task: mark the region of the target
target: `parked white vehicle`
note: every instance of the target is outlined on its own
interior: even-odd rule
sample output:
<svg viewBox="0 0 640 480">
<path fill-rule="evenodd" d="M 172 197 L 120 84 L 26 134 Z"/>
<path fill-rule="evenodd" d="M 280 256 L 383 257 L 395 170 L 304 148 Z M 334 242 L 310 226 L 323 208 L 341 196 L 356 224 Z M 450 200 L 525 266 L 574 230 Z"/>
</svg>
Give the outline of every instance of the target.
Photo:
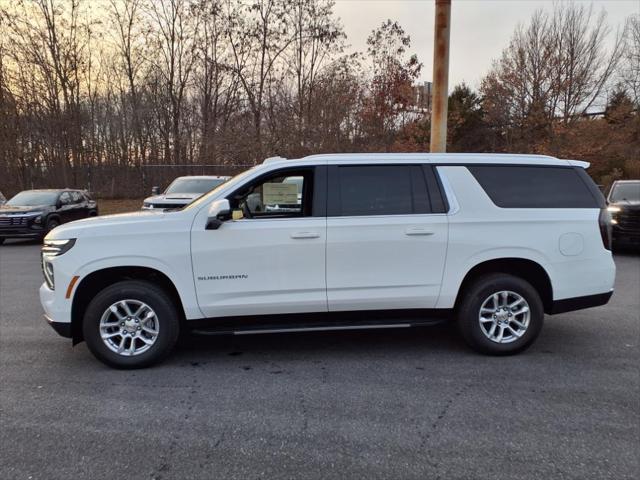
<svg viewBox="0 0 640 480">
<path fill-rule="evenodd" d="M 42 258 L 45 281 L 39 292 L 46 317 L 57 332 L 78 342 L 85 340 L 96 357 L 112 366 L 126 368 L 148 366 L 169 354 L 181 329 L 196 329 L 210 333 L 240 334 L 284 331 L 408 327 L 455 318 L 466 341 L 478 351 L 491 354 L 513 354 L 530 346 L 542 328 L 544 315 L 605 304 L 612 295 L 615 268 L 610 249 L 610 219 L 603 196 L 585 171 L 587 163 L 541 156 L 478 154 L 343 154 L 312 156 L 297 160 L 272 160 L 246 171 L 179 211 L 148 211 L 83 220 L 56 228 L 46 237 Z"/>
<path fill-rule="evenodd" d="M 159 192 L 159 187 L 152 187 L 152 196 L 144 199 L 142 209 L 156 209 L 181 208 L 211 190 L 217 187 L 231 178 L 227 176 L 202 176 L 187 176 L 177 177 L 167 188 L 161 195 Z"/>
</svg>

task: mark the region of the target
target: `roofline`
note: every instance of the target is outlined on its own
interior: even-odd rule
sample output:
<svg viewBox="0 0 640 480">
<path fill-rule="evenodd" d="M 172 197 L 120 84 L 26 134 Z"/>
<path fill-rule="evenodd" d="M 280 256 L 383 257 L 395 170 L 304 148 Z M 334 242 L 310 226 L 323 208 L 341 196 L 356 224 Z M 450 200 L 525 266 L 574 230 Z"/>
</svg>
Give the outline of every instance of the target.
<svg viewBox="0 0 640 480">
<path fill-rule="evenodd" d="M 213 179 L 226 178 L 230 178 L 229 176 L 225 175 L 185 175 L 183 176 L 174 177 L 176 178 L 174 180 L 182 178 L 208 178 Z"/>
<path fill-rule="evenodd" d="M 311 161 L 334 164 L 344 162 L 373 162 L 377 163 L 390 162 L 421 162 L 433 164 L 461 165 L 470 164 L 507 164 L 577 166 L 588 169 L 589 163 L 576 160 L 567 160 L 545 155 L 529 154 L 489 153 L 428 153 L 338 153 L 316 154 L 296 159 L 289 160 L 282 158 L 272 157 L 266 160 L 262 165 L 281 165 L 293 162 L 297 164 Z"/>
</svg>

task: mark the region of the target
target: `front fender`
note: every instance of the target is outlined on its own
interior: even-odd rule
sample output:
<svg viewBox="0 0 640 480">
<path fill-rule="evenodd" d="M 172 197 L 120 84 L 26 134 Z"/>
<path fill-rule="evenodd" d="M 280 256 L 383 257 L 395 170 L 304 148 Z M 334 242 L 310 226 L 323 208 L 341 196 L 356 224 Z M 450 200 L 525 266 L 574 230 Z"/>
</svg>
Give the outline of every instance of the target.
<svg viewBox="0 0 640 480">
<path fill-rule="evenodd" d="M 198 306 L 197 301 L 193 287 L 193 280 L 190 262 L 186 262 L 186 268 L 182 270 L 178 270 L 168 263 L 156 257 L 136 255 L 129 255 L 127 256 L 114 256 L 97 259 L 85 264 L 76 271 L 75 275 L 80 276 L 80 282 L 85 278 L 91 274 L 108 268 L 141 267 L 152 269 L 164 274 L 173 284 L 180 298 L 187 319 L 202 318 L 203 315 Z"/>
</svg>

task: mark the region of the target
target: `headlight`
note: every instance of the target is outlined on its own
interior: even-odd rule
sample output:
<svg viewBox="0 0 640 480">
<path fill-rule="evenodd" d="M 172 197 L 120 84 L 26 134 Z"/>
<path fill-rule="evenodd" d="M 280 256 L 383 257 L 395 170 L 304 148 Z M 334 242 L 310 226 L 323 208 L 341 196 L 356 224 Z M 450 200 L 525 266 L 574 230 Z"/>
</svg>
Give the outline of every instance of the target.
<svg viewBox="0 0 640 480">
<path fill-rule="evenodd" d="M 27 218 L 32 220 L 37 224 L 41 223 L 44 212 L 40 211 L 35 211 L 37 212 L 30 212 L 23 215 L 23 217 L 27 217 Z"/>
<path fill-rule="evenodd" d="M 53 291 L 55 287 L 53 263 L 51 261 L 52 258 L 64 254 L 74 246 L 76 239 L 67 239 L 65 240 L 45 240 L 41 253 L 42 267 L 43 273 L 47 286 Z"/>
<path fill-rule="evenodd" d="M 54 240 L 45 240 L 42 249 L 42 253 L 44 256 L 53 257 L 61 255 L 65 253 L 73 247 L 75 243 L 76 239 Z"/>
<path fill-rule="evenodd" d="M 609 206 L 607 209 L 608 211 L 612 213 L 616 213 L 621 211 L 621 208 L 617 206 Z"/>
<path fill-rule="evenodd" d="M 54 290 L 55 288 L 53 265 L 49 260 L 50 257 L 46 257 L 43 253 L 42 256 L 42 269 L 45 281 L 50 290 Z"/>
</svg>

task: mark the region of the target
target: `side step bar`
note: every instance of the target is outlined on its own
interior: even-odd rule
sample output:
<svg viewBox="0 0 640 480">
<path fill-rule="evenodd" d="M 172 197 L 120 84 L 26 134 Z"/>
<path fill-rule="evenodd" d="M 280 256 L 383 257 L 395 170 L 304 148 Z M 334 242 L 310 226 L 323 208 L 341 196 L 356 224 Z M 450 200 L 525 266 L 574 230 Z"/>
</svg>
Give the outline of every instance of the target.
<svg viewBox="0 0 640 480">
<path fill-rule="evenodd" d="M 191 333 L 201 335 L 220 335 L 224 334 L 239 335 L 269 334 L 280 333 L 312 332 L 329 331 L 367 330 L 376 329 L 405 328 L 409 328 L 414 325 L 407 323 L 396 323 L 392 324 L 373 324 L 351 325 L 334 325 L 320 326 L 298 327 L 266 328 L 239 330 L 206 330 L 196 329 L 191 331 Z"/>
</svg>

